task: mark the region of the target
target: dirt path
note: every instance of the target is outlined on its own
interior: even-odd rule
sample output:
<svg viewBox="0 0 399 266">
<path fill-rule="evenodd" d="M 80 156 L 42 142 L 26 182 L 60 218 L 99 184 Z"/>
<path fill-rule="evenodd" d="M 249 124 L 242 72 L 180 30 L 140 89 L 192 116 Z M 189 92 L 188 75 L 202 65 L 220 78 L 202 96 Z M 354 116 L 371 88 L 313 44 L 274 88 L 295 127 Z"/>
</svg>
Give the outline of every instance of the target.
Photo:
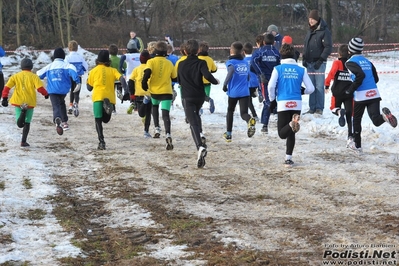
<svg viewBox="0 0 399 266">
<path fill-rule="evenodd" d="M 175 147 L 173 151 L 165 150 L 165 139 L 143 139 L 141 120 L 137 114 L 127 115 L 123 106 L 104 128 L 107 150 L 99 152 L 90 101 L 84 98 L 79 118 L 70 117 L 70 130 L 58 137 L 51 122 L 50 103 L 40 98 L 28 140 L 32 146 L 26 156 L 38 156 L 47 166 L 54 182 L 59 188 L 59 193 L 48 200 L 56 205 L 53 212 L 65 230 L 75 233 L 76 244 L 87 257 L 61 259 L 68 265 L 194 265 L 320 265 L 328 245 L 355 244 L 361 245 L 388 244 L 396 247 L 381 248 L 385 251 L 398 250 L 399 243 L 398 208 L 399 169 L 398 164 L 398 149 L 383 147 L 368 150 L 363 156 L 354 155 L 338 145 L 336 136 L 322 133 L 298 134 L 295 158 L 296 167 L 287 169 L 282 166 L 285 145 L 278 137 L 272 124 L 269 136 L 258 134 L 247 140 L 244 129 L 235 133 L 232 144 L 224 142 L 220 135 L 224 132 L 224 114 L 212 114 L 220 117 L 221 124 L 207 124 L 205 115 L 203 119 L 209 147 L 206 168 L 196 169 L 196 153 L 188 127 L 182 120 L 181 110 L 175 109 L 172 122 L 172 134 Z M 0 141 L 8 150 L 19 149 L 18 143 Z M 181 254 L 168 256 L 168 247 L 181 247 Z M 13 123 L 12 118 L 6 118 L 4 123 Z M 164 255 L 158 253 L 163 245 Z M 301 153 L 301 149 L 314 152 Z M 347 249 L 335 248 L 341 252 Z"/>
</svg>

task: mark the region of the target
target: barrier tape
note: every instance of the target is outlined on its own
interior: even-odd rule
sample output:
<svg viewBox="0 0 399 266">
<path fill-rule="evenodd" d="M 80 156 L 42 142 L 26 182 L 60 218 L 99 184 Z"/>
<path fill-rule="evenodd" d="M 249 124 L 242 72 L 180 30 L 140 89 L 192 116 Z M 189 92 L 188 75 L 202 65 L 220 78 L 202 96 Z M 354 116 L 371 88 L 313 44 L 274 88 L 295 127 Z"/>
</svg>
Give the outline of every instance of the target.
<svg viewBox="0 0 399 266">
<path fill-rule="evenodd" d="M 374 53 L 378 52 L 391 51 L 399 49 L 399 43 L 376 43 L 374 44 L 364 44 L 365 47 L 370 46 L 394 46 L 395 48 L 386 49 L 374 50 L 363 51 L 363 53 Z M 7 50 L 4 52 L 9 53 L 13 53 L 34 52 L 51 52 L 55 49 L 18 49 L 14 50 Z M 101 50 L 108 49 L 108 47 L 98 48 L 99 47 L 95 48 L 84 48 L 85 50 L 92 51 L 97 51 Z M 210 50 L 228 50 L 231 48 L 229 47 L 209 47 Z M 301 48 L 305 46 L 303 45 L 294 45 L 294 47 L 299 48 Z M 341 43 L 337 43 L 332 45 L 334 46 L 332 47 L 337 47 L 341 45 Z M 175 47 L 175 50 L 180 50 L 180 47 Z M 123 50 L 127 50 L 125 49 L 120 49 Z M 332 53 L 335 54 L 337 53 Z"/>
</svg>

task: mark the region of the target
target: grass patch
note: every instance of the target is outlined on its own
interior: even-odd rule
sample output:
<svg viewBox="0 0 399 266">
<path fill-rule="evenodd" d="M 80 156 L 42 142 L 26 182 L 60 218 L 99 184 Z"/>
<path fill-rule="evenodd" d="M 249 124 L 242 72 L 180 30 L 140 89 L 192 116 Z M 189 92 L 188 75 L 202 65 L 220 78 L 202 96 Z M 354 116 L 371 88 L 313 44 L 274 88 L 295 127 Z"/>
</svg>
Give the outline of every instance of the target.
<svg viewBox="0 0 399 266">
<path fill-rule="evenodd" d="M 43 219 L 47 212 L 41 209 L 30 209 L 32 210 L 28 210 L 27 213 L 23 214 L 20 215 L 20 218 L 25 219 L 35 220 L 39 220 Z"/>
<path fill-rule="evenodd" d="M 31 189 L 33 186 L 30 179 L 28 178 L 24 178 L 23 181 L 23 186 L 27 189 Z"/>
<path fill-rule="evenodd" d="M 4 190 L 5 188 L 5 183 L 6 182 L 2 181 L 0 183 L 0 190 Z"/>
</svg>

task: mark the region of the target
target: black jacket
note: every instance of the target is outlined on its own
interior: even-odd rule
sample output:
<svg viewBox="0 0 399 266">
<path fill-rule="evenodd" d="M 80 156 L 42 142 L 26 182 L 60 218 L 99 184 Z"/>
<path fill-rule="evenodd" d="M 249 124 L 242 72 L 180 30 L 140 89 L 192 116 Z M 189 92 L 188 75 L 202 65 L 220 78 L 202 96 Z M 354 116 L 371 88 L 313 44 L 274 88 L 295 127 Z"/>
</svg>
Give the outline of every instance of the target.
<svg viewBox="0 0 399 266">
<path fill-rule="evenodd" d="M 332 53 L 332 36 L 330 31 L 327 27 L 326 22 L 320 18 L 318 26 L 315 30 L 309 30 L 305 38 L 304 43 L 303 61 L 306 62 L 327 61 L 328 56 Z"/>
<path fill-rule="evenodd" d="M 213 84 L 218 84 L 218 81 L 214 77 L 209 71 L 207 66 L 206 61 L 200 59 L 199 60 L 197 56 L 191 55 L 182 61 L 178 63 L 178 70 L 177 81 L 181 86 L 182 99 L 183 98 L 187 99 L 192 98 L 196 98 L 205 97 L 205 92 L 204 88 L 203 77 Z"/>
</svg>

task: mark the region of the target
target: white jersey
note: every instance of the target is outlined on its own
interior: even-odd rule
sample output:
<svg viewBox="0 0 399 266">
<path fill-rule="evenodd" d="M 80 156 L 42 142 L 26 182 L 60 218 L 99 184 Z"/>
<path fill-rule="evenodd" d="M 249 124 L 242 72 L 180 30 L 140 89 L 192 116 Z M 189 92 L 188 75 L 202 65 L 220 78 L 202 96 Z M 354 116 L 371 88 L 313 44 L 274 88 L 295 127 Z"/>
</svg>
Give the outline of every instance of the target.
<svg viewBox="0 0 399 266">
<path fill-rule="evenodd" d="M 126 77 L 130 77 L 131 74 L 134 68 L 135 68 L 141 64 L 140 61 L 140 53 L 129 53 L 125 54 L 126 59 L 125 61 L 127 65 L 126 70 L 126 74 L 125 72 Z"/>
</svg>

